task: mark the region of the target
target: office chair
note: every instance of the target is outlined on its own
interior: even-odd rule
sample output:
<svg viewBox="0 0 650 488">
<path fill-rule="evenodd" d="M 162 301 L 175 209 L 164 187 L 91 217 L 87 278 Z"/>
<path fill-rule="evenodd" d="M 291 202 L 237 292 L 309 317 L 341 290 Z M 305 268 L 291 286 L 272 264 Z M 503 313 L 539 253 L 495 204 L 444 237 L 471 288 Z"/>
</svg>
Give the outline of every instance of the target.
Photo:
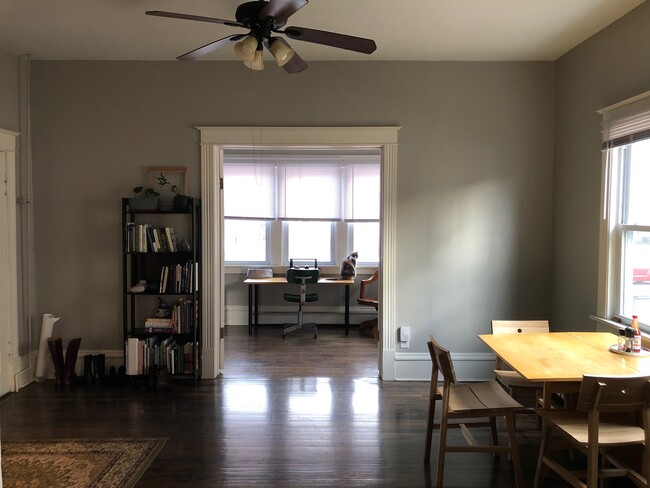
<svg viewBox="0 0 650 488">
<path fill-rule="evenodd" d="M 284 300 L 289 302 L 298 303 L 299 307 L 297 313 L 297 323 L 293 324 L 285 324 L 282 337 L 284 339 L 287 333 L 302 328 L 303 325 L 312 325 L 315 339 L 319 336 L 316 323 L 304 324 L 303 319 L 303 304 L 318 301 L 318 295 L 315 293 L 306 293 L 307 284 L 312 284 L 317 283 L 320 278 L 320 271 L 317 266 L 317 261 L 314 259 L 314 267 L 304 266 L 306 267 L 293 267 L 293 258 L 290 262 L 290 266 L 286 274 L 286 278 L 288 283 L 300 285 L 300 294 L 288 293 L 284 293 Z"/>
</svg>

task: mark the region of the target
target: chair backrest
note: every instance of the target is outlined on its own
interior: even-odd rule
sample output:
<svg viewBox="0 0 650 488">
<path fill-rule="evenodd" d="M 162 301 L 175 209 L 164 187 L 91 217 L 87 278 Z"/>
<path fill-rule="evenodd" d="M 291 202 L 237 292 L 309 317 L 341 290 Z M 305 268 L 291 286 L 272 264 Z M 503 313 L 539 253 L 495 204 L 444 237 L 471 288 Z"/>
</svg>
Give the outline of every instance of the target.
<svg viewBox="0 0 650 488">
<path fill-rule="evenodd" d="M 451 356 L 449 351 L 435 341 L 432 335 L 427 343 L 433 364 L 434 364 L 433 368 L 439 370 L 435 372 L 435 379 L 437 382 L 437 377 L 438 371 L 442 374 L 445 384 L 452 383 L 457 383 L 457 379 L 455 373 Z M 432 380 L 434 379 L 434 375 L 432 370 Z"/>
<path fill-rule="evenodd" d="M 362 300 L 368 298 L 367 296 L 366 298 L 366 287 L 367 287 L 379 279 L 379 269 L 377 269 L 369 278 L 361 281 L 359 292 L 359 299 Z"/>
<path fill-rule="evenodd" d="M 620 376 L 612 377 L 602 376 L 584 375 L 581 385 L 577 405 L 577 410 L 586 411 L 595 409 L 604 412 L 638 411 L 650 407 L 650 376 Z"/>
<path fill-rule="evenodd" d="M 548 333 L 550 330 L 548 320 L 493 320 L 491 323 L 493 334 L 536 333 Z"/>
<path fill-rule="evenodd" d="M 308 284 L 317 283 L 320 278 L 320 269 L 316 268 L 297 268 L 291 267 L 287 269 L 286 278 L 288 283 L 303 284 Z"/>
</svg>

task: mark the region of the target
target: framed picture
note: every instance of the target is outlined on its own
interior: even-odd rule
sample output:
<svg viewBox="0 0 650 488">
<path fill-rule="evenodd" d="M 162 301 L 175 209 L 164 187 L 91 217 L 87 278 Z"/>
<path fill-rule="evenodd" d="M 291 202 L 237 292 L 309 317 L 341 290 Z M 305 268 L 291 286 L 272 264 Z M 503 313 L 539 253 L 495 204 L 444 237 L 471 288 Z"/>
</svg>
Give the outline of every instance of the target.
<svg viewBox="0 0 650 488">
<path fill-rule="evenodd" d="M 171 190 L 169 186 L 160 186 L 156 178 L 162 175 L 169 181 L 170 185 L 176 185 L 177 189 L 177 194 L 188 195 L 187 167 L 156 166 L 148 168 L 148 185 L 160 193 L 160 208 L 166 209 L 173 208 L 173 199 L 175 195 Z"/>
</svg>

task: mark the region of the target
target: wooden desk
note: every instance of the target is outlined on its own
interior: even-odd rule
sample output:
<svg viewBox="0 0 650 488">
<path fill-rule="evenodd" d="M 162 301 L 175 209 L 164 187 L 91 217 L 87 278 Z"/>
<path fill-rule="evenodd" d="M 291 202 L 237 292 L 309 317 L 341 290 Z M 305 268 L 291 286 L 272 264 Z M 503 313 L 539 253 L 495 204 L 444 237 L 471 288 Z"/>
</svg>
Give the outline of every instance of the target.
<svg viewBox="0 0 650 488">
<path fill-rule="evenodd" d="M 287 281 L 285 277 L 271 277 L 273 278 L 253 279 L 249 278 L 244 281 L 248 286 L 248 317 L 249 335 L 252 334 L 253 325 L 257 326 L 259 323 L 259 286 L 278 285 L 288 285 Z M 330 286 L 335 285 L 344 285 L 344 296 L 345 310 L 344 315 L 345 335 L 349 335 L 349 319 L 350 285 L 354 284 L 354 279 L 347 279 L 323 277 L 316 284 L 307 286 L 324 285 Z"/>
<path fill-rule="evenodd" d="M 617 335 L 605 332 L 555 332 L 557 333 L 504 334 L 485 334 L 479 336 L 500 358 L 527 379 L 544 383 L 544 407 L 550 405 L 551 393 L 570 392 L 577 391 L 584 374 L 611 376 L 620 376 L 650 374 L 650 357 L 635 357 L 616 354 L 609 351 L 610 346 L 617 343 Z"/>
</svg>

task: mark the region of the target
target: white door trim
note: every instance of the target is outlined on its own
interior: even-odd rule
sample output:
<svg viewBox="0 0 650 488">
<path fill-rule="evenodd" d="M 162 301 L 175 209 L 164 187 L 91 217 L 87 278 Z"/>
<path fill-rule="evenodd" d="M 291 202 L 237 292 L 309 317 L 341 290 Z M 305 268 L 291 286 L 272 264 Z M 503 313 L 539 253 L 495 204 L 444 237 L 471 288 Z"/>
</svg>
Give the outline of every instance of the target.
<svg viewBox="0 0 650 488">
<path fill-rule="evenodd" d="M 379 370 L 382 380 L 395 380 L 395 346 L 396 340 L 395 311 L 395 256 L 396 176 L 398 133 L 401 127 L 196 127 L 200 131 L 202 180 L 203 264 L 203 335 L 205 347 L 203 358 L 204 379 L 218 376 L 222 359 L 220 338 L 224 323 L 223 259 L 221 226 L 223 221 L 222 192 L 218 190 L 217 180 L 222 174 L 224 148 L 248 147 L 256 148 L 286 146 L 327 147 L 347 146 L 380 148 L 382 168 L 381 209 L 381 273 L 379 293 L 380 306 L 379 311 L 380 341 L 378 354 Z"/>
<path fill-rule="evenodd" d="M 18 352 L 16 339 L 18 335 L 17 286 L 16 189 L 16 141 L 19 134 L 13 132 L 0 129 L 0 189 L 0 277 L 0 342 L 0 395 L 16 391 L 14 365 Z"/>
</svg>

